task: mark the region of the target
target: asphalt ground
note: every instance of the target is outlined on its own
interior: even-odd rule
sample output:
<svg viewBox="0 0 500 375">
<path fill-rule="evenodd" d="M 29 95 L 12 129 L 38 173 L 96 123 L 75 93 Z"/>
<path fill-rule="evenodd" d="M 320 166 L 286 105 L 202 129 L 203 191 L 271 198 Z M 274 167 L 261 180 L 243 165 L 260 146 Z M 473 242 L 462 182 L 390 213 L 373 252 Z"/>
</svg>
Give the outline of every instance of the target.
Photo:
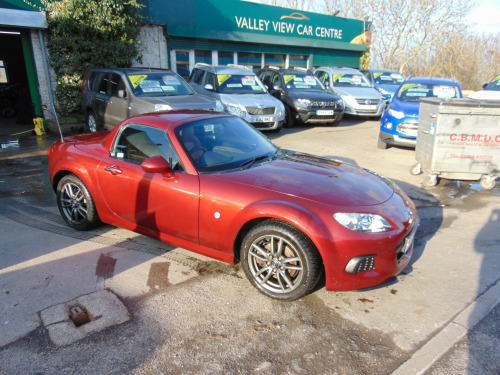
<svg viewBox="0 0 500 375">
<path fill-rule="evenodd" d="M 90 232 L 76 232 L 65 226 L 58 213 L 48 179 L 45 151 L 58 136 L 22 135 L 0 150 L 0 361 L 0 374 L 117 373 L 150 374 L 156 373 L 361 374 L 500 374 L 499 347 L 500 255 L 499 251 L 500 189 L 482 190 L 476 181 L 442 181 L 434 188 L 423 188 L 423 175 L 413 176 L 408 172 L 415 162 L 414 150 L 402 148 L 376 149 L 378 122 L 347 119 L 338 127 L 304 125 L 268 135 L 280 147 L 333 157 L 371 169 L 394 180 L 416 203 L 421 220 L 412 262 L 393 283 L 368 290 L 349 292 L 326 292 L 323 283 L 310 295 L 293 303 L 276 302 L 261 295 L 250 286 L 239 267 L 225 264 L 120 229 L 104 226 Z M 77 328 L 68 318 L 69 309 L 76 306 L 87 308 L 93 320 Z"/>
</svg>

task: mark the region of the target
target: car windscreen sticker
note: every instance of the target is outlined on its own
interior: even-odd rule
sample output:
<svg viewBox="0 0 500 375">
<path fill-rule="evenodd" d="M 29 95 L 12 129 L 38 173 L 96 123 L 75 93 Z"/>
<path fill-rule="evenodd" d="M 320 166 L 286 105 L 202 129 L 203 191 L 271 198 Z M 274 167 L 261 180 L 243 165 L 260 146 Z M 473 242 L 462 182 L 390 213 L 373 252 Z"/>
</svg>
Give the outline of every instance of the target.
<svg viewBox="0 0 500 375">
<path fill-rule="evenodd" d="M 317 82 L 315 78 L 312 76 L 306 76 L 304 80 L 307 85 L 311 86 L 315 86 Z"/>
<path fill-rule="evenodd" d="M 171 92 L 175 92 L 176 90 L 174 86 L 166 86 L 162 85 L 161 87 L 162 91 Z"/>
<path fill-rule="evenodd" d="M 499 81 L 500 81 L 500 74 L 492 80 L 492 82 Z"/>
<path fill-rule="evenodd" d="M 143 80 L 140 84 L 140 88 L 141 88 L 143 92 L 161 92 L 163 91 L 160 85 L 160 82 L 151 80 Z"/>
<path fill-rule="evenodd" d="M 450 86 L 435 86 L 433 89 L 433 95 L 439 98 L 452 98 L 455 96 L 455 92 L 456 92 L 455 88 Z"/>
<path fill-rule="evenodd" d="M 288 84 L 291 80 L 295 80 L 296 76 L 297 75 L 284 75 L 283 77 L 285 84 Z"/>
<path fill-rule="evenodd" d="M 402 91 L 406 91 L 412 88 L 417 87 L 421 87 L 421 84 L 415 83 L 409 83 L 402 85 L 402 86 L 400 90 L 402 93 Z"/>
<path fill-rule="evenodd" d="M 401 74 L 396 73 L 392 73 L 390 76 L 391 78 L 399 80 L 404 78 L 403 77 Z"/>
<path fill-rule="evenodd" d="M 134 89 L 137 88 L 142 81 L 147 78 L 147 75 L 129 75 L 128 77 Z"/>
<path fill-rule="evenodd" d="M 392 83 L 392 78 L 390 76 L 386 75 L 382 75 L 380 78 L 380 80 L 385 81 L 391 81 Z"/>
<path fill-rule="evenodd" d="M 219 86 L 223 84 L 226 80 L 227 80 L 232 76 L 229 74 L 219 74 L 218 76 L 217 74 L 218 82 Z"/>
<path fill-rule="evenodd" d="M 334 82 L 340 81 L 339 80 L 340 78 L 344 76 L 344 74 L 334 74 L 332 77 Z"/>
<path fill-rule="evenodd" d="M 226 86 L 229 88 L 240 88 L 244 86 L 242 84 L 234 83 L 232 84 L 227 84 Z"/>
<path fill-rule="evenodd" d="M 171 75 L 164 75 L 162 78 L 163 82 L 167 85 L 181 85 L 181 82 L 179 81 L 178 77 Z"/>
<path fill-rule="evenodd" d="M 354 76 L 351 77 L 352 82 L 356 85 L 360 85 L 362 80 L 361 81 L 361 76 L 352 75 Z"/>
<path fill-rule="evenodd" d="M 245 85 L 251 86 L 255 86 L 256 84 L 255 78 L 251 76 L 247 76 L 242 78 L 242 84 Z"/>
<path fill-rule="evenodd" d="M 378 73 L 373 73 L 374 78 L 377 78 L 383 75 L 383 72 L 376 72 Z M 384 79 L 383 76 L 382 79 Z"/>
</svg>

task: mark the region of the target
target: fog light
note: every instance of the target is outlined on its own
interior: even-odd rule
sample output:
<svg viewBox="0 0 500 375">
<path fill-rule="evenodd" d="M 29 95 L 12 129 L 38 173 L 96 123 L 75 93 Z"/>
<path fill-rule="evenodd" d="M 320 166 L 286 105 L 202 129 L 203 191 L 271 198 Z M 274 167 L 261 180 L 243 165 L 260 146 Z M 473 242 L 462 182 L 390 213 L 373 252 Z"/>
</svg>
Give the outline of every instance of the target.
<svg viewBox="0 0 500 375">
<path fill-rule="evenodd" d="M 386 128 L 392 130 L 393 128 L 393 124 L 389 122 L 388 121 L 385 125 Z"/>
<path fill-rule="evenodd" d="M 345 268 L 346 272 L 354 275 L 360 272 L 366 272 L 374 269 L 375 265 L 375 255 L 367 255 L 363 256 L 353 257 L 349 262 Z"/>
</svg>

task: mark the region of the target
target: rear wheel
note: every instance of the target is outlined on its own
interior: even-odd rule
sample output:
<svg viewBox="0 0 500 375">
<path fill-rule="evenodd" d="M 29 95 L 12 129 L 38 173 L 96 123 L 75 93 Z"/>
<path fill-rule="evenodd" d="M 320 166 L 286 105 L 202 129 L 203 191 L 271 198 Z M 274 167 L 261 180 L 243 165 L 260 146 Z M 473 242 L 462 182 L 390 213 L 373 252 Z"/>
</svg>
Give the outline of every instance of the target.
<svg viewBox="0 0 500 375">
<path fill-rule="evenodd" d="M 316 285 L 322 272 L 321 258 L 314 245 L 301 231 L 286 223 L 276 220 L 268 220 L 253 228 L 246 236 L 242 242 L 241 255 L 242 267 L 247 277 L 254 287 L 264 294 L 275 299 L 290 301 L 298 299 L 308 294 Z"/>
<path fill-rule="evenodd" d="M 94 111 L 92 110 L 87 113 L 87 117 L 86 121 L 88 129 L 91 132 L 96 132 L 100 129 L 99 128 L 97 117 Z"/>
<path fill-rule="evenodd" d="M 96 208 L 92 198 L 88 190 L 83 182 L 79 178 L 74 175 L 67 175 L 61 179 L 57 187 L 57 202 L 60 213 L 67 224 L 71 227 L 78 230 L 87 230 L 92 228 L 99 224 L 100 222 Z"/>
</svg>

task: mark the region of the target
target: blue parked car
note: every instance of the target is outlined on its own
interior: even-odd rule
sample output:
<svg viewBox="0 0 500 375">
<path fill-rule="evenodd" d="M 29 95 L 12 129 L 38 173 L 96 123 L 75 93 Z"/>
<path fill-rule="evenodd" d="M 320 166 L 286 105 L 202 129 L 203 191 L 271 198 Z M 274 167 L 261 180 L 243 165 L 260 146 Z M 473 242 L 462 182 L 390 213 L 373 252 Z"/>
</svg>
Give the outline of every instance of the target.
<svg viewBox="0 0 500 375">
<path fill-rule="evenodd" d="M 367 78 L 372 84 L 382 95 L 387 101 L 390 101 L 401 84 L 404 82 L 405 78 L 403 75 L 396 71 L 383 69 L 359 69 Z"/>
<path fill-rule="evenodd" d="M 454 79 L 432 78 L 408 78 L 399 88 L 390 104 L 382 116 L 378 142 L 378 148 L 385 149 L 390 145 L 397 145 L 409 147 L 415 147 L 418 132 L 419 112 L 420 99 L 432 97 L 444 99 L 453 98 L 462 98 L 463 96 L 460 84 Z"/>
</svg>

